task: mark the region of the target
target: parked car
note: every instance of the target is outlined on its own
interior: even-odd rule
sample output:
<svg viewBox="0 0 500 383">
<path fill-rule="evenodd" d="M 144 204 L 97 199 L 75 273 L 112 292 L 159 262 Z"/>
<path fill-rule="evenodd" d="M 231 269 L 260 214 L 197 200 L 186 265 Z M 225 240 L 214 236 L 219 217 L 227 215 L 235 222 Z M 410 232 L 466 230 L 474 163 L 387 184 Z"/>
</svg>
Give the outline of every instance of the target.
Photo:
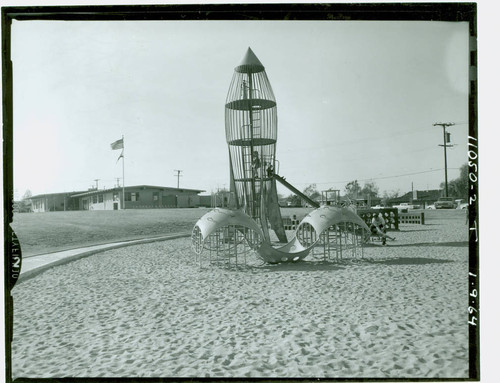
<svg viewBox="0 0 500 383">
<path fill-rule="evenodd" d="M 435 208 L 438 209 L 454 209 L 455 207 L 454 199 L 451 197 L 440 197 L 439 200 L 434 203 Z"/>
<path fill-rule="evenodd" d="M 462 199 L 458 199 L 454 201 L 456 202 L 455 203 L 456 209 L 467 209 L 469 204 Z"/>
<path fill-rule="evenodd" d="M 409 211 L 407 210 L 411 210 L 414 209 L 414 206 L 408 203 L 401 203 L 398 205 L 393 205 L 393 208 L 397 208 L 399 213 L 405 213 Z"/>
</svg>

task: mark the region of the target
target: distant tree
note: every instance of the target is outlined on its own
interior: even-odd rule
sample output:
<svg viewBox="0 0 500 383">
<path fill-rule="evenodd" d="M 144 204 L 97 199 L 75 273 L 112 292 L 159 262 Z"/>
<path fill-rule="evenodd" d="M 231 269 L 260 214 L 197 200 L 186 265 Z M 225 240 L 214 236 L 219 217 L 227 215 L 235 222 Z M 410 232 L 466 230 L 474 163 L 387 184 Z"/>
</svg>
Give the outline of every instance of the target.
<svg viewBox="0 0 500 383">
<path fill-rule="evenodd" d="M 398 198 L 399 196 L 399 189 L 395 190 L 387 191 L 384 191 L 383 196 L 384 199 L 391 199 Z"/>
<path fill-rule="evenodd" d="M 369 197 L 374 198 L 378 197 L 379 189 L 373 182 L 368 182 L 367 184 L 366 182 L 361 190 L 361 194 L 364 198 L 368 198 Z"/>
<path fill-rule="evenodd" d="M 302 200 L 301 198 L 294 194 L 290 194 L 285 200 L 289 206 L 301 206 Z"/>
<path fill-rule="evenodd" d="M 32 196 L 32 194 L 30 190 L 26 190 L 26 191 L 23 195 L 21 200 L 17 204 L 17 211 L 20 212 L 27 212 L 31 211 L 31 203 L 30 199 Z"/>
<path fill-rule="evenodd" d="M 317 189 L 316 184 L 311 184 L 304 189 L 302 193 L 314 200 L 315 199 L 320 196 L 320 194 Z M 290 206 L 301 206 L 304 202 L 302 198 L 294 194 L 291 194 L 285 198 L 285 202 Z"/>
<path fill-rule="evenodd" d="M 355 199 L 359 198 L 362 189 L 361 188 L 357 180 L 356 180 L 349 182 L 345 187 L 345 195 L 351 199 Z"/>
<path fill-rule="evenodd" d="M 22 198 L 22 200 L 24 200 L 28 199 L 32 197 L 32 193 L 28 188 L 23 195 Z"/>
<path fill-rule="evenodd" d="M 460 173 L 459 177 L 448 182 L 448 195 L 455 198 L 460 199 L 467 199 L 469 187 L 468 186 L 468 178 L 469 170 L 467 164 L 463 164 L 460 168 Z M 440 188 L 444 190 L 445 188 L 445 184 L 444 182 L 440 184 Z"/>
<path fill-rule="evenodd" d="M 317 188 L 316 184 L 311 184 L 303 190 L 303 193 L 313 200 L 321 195 L 318 191 Z"/>
<path fill-rule="evenodd" d="M 381 201 L 383 205 L 388 205 L 388 201 L 395 199 L 399 197 L 399 189 L 395 190 L 387 191 L 384 191 L 382 198 L 382 201 Z"/>
</svg>

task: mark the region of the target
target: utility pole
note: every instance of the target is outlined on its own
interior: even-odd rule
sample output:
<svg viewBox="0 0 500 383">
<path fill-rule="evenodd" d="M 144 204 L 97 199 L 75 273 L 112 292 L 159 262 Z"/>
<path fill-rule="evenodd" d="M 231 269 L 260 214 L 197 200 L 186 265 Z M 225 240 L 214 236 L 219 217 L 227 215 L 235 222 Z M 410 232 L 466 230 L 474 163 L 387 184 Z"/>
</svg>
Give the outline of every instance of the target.
<svg viewBox="0 0 500 383">
<path fill-rule="evenodd" d="M 179 174 L 183 171 L 181 170 L 173 170 L 178 173 L 177 174 L 173 176 L 177 176 L 177 189 L 179 189 L 179 178 L 181 175 Z"/>
<path fill-rule="evenodd" d="M 97 179 L 93 180 L 96 182 L 96 190 L 98 190 L 98 181 L 101 179 Z"/>
<path fill-rule="evenodd" d="M 120 188 L 118 187 L 120 187 L 120 182 L 119 184 L 120 179 L 118 176 L 116 179 L 117 182 L 116 187 Z"/>
<path fill-rule="evenodd" d="M 450 134 L 446 132 L 446 127 L 455 125 L 455 123 L 436 123 L 432 125 L 435 126 L 442 126 L 443 130 L 443 145 L 439 145 L 439 146 L 443 146 L 444 150 L 444 156 L 445 178 L 445 197 L 448 197 L 448 188 L 447 169 L 447 157 L 446 148 L 449 147 L 453 147 L 453 145 L 446 145 L 450 143 Z"/>
</svg>

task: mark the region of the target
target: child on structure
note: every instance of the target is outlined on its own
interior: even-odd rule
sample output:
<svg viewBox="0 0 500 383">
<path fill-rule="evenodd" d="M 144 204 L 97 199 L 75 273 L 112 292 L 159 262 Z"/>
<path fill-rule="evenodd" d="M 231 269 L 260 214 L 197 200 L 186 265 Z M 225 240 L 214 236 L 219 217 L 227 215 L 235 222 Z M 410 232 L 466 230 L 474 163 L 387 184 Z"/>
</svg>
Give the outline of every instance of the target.
<svg viewBox="0 0 500 383">
<path fill-rule="evenodd" d="M 252 164 L 253 176 L 254 178 L 258 178 L 259 177 L 258 170 L 261 166 L 261 163 L 259 157 L 258 151 L 254 150 L 253 152 L 252 159 Z"/>
<path fill-rule="evenodd" d="M 373 234 L 377 235 L 382 238 L 382 245 L 386 245 L 386 239 L 388 238 L 394 241 L 396 239 L 394 238 L 389 236 L 385 233 L 387 232 L 384 217 L 383 219 L 382 213 L 377 213 L 379 214 L 374 214 L 374 215 L 371 222 L 370 229 Z"/>
<path fill-rule="evenodd" d="M 267 176 L 268 178 L 272 178 L 274 173 L 274 167 L 270 164 L 269 164 L 266 170 L 267 172 Z"/>
</svg>

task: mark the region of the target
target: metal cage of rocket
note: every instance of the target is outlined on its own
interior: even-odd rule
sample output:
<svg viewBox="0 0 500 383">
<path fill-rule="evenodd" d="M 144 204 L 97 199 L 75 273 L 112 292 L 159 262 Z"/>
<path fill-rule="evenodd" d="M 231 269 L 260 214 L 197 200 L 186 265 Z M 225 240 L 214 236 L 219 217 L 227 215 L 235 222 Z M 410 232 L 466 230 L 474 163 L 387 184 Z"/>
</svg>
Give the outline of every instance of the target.
<svg viewBox="0 0 500 383">
<path fill-rule="evenodd" d="M 246 233 L 251 233 L 248 244 L 250 249 L 256 250 L 264 261 L 276 263 L 277 262 L 296 261 L 304 258 L 320 239 L 325 237 L 324 232 L 340 222 L 347 222 L 360 227 L 361 231 L 369 230 L 365 223 L 354 213 L 334 208 L 322 210 L 322 214 L 309 214 L 304 220 L 313 235 L 314 241 L 304 241 L 304 225 L 300 226 L 302 231 L 289 242 L 284 228 L 277 196 L 276 179 L 285 180 L 275 173 L 277 132 L 277 103 L 264 67 L 249 47 L 240 65 L 235 68 L 225 103 L 225 128 L 230 160 L 230 187 L 235 196 L 235 211 L 219 209 L 208 213 L 198 221 L 193 230 L 192 240 L 194 251 L 199 255 L 205 249 L 219 253 L 226 247 L 228 256 L 235 255 L 239 246 L 230 246 L 231 241 L 237 241 L 240 245 Z M 281 245 L 277 246 L 271 245 L 269 227 L 273 230 Z"/>
</svg>

